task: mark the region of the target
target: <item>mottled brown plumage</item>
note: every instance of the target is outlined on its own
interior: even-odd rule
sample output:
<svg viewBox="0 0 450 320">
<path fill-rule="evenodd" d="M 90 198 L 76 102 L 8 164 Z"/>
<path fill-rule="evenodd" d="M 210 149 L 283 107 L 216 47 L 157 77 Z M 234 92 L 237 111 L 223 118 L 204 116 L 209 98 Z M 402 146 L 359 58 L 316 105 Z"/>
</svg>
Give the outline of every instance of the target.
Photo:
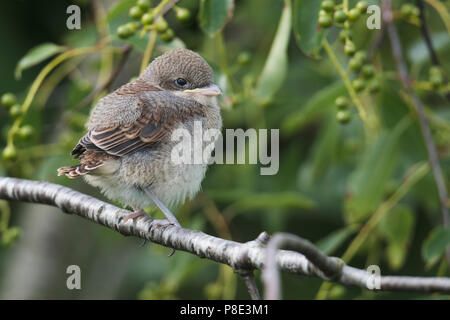
<svg viewBox="0 0 450 320">
<path fill-rule="evenodd" d="M 152 193 L 164 202 L 170 204 L 182 202 L 186 197 L 191 197 L 199 190 L 207 165 L 176 165 L 170 162 L 170 156 L 174 143 L 170 138 L 174 128 L 184 128 L 192 133 L 194 121 L 200 121 L 205 129 L 212 128 L 221 129 L 220 113 L 215 96 L 221 93 L 219 88 L 213 84 L 213 73 L 211 67 L 197 54 L 187 49 L 177 49 L 157 58 L 152 62 L 138 79 L 123 86 L 100 100 L 93 110 L 87 125 L 88 131 L 79 141 L 71 153 L 80 160 L 80 165 L 58 168 L 58 175 L 65 175 L 71 178 L 83 175 L 88 183 L 100 187 L 108 197 L 119 200 L 125 204 L 137 208 L 146 207 L 154 203 L 143 190 L 151 187 Z"/>
</svg>

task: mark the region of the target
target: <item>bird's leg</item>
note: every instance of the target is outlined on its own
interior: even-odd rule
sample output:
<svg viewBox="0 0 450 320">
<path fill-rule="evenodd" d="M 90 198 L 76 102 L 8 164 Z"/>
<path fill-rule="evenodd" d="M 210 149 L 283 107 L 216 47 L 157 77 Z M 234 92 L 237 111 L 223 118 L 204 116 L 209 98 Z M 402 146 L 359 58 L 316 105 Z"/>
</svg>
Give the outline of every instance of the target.
<svg viewBox="0 0 450 320">
<path fill-rule="evenodd" d="M 144 190 L 147 194 L 153 201 L 156 205 L 163 213 L 169 222 L 174 225 L 181 227 L 181 226 L 178 221 L 168 208 L 164 205 L 152 191 L 149 187 L 144 188 Z"/>
</svg>

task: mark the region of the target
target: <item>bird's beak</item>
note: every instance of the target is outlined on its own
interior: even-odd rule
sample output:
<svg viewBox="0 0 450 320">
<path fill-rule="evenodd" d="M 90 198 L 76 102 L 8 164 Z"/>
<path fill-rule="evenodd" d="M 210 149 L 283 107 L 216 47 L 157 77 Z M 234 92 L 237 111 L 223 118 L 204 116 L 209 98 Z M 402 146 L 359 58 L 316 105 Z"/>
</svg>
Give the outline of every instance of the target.
<svg viewBox="0 0 450 320">
<path fill-rule="evenodd" d="M 222 94 L 222 90 L 216 85 L 214 84 L 213 84 L 200 88 L 198 88 L 190 90 L 185 90 L 182 92 L 189 93 L 195 93 L 207 96 L 216 96 Z"/>
</svg>

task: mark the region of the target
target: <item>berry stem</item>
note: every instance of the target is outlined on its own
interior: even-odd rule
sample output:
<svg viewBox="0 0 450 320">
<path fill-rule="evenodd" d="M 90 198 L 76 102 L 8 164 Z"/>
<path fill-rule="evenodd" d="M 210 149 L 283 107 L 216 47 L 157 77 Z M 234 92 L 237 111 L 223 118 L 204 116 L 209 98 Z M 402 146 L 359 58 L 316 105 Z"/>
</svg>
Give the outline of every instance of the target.
<svg viewBox="0 0 450 320">
<path fill-rule="evenodd" d="M 43 81 L 50 72 L 61 63 L 66 60 L 73 57 L 97 52 L 109 41 L 108 39 L 101 41 L 98 45 L 91 47 L 86 47 L 69 50 L 59 55 L 55 58 L 43 68 L 34 81 L 28 93 L 22 106 L 22 115 L 17 118 L 14 122 L 11 128 L 8 133 L 7 140 L 7 145 L 12 147 L 13 143 L 15 134 L 18 130 L 22 121 L 26 114 L 39 88 Z"/>
<path fill-rule="evenodd" d="M 354 104 L 355 104 L 358 110 L 360 116 L 362 120 L 365 125 L 369 125 L 367 118 L 366 112 L 353 87 L 348 76 L 339 62 L 327 40 L 323 38 L 322 44 L 330 59 L 330 60 L 340 75 Z"/>
<path fill-rule="evenodd" d="M 148 65 L 150 61 L 152 53 L 153 50 L 156 42 L 157 32 L 154 30 L 150 31 L 149 40 L 143 56 L 142 62 L 141 64 L 140 73 L 142 73 Z"/>
</svg>

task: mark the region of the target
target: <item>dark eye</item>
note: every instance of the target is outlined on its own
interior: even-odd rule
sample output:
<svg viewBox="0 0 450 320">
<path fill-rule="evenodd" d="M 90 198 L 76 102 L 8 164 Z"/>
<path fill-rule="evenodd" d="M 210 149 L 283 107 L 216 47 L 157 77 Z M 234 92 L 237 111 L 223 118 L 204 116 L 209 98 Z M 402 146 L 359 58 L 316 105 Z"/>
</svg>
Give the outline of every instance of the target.
<svg viewBox="0 0 450 320">
<path fill-rule="evenodd" d="M 176 81 L 176 83 L 177 85 L 182 87 L 186 85 L 187 84 L 187 80 L 186 80 L 182 78 L 178 78 Z"/>
</svg>

